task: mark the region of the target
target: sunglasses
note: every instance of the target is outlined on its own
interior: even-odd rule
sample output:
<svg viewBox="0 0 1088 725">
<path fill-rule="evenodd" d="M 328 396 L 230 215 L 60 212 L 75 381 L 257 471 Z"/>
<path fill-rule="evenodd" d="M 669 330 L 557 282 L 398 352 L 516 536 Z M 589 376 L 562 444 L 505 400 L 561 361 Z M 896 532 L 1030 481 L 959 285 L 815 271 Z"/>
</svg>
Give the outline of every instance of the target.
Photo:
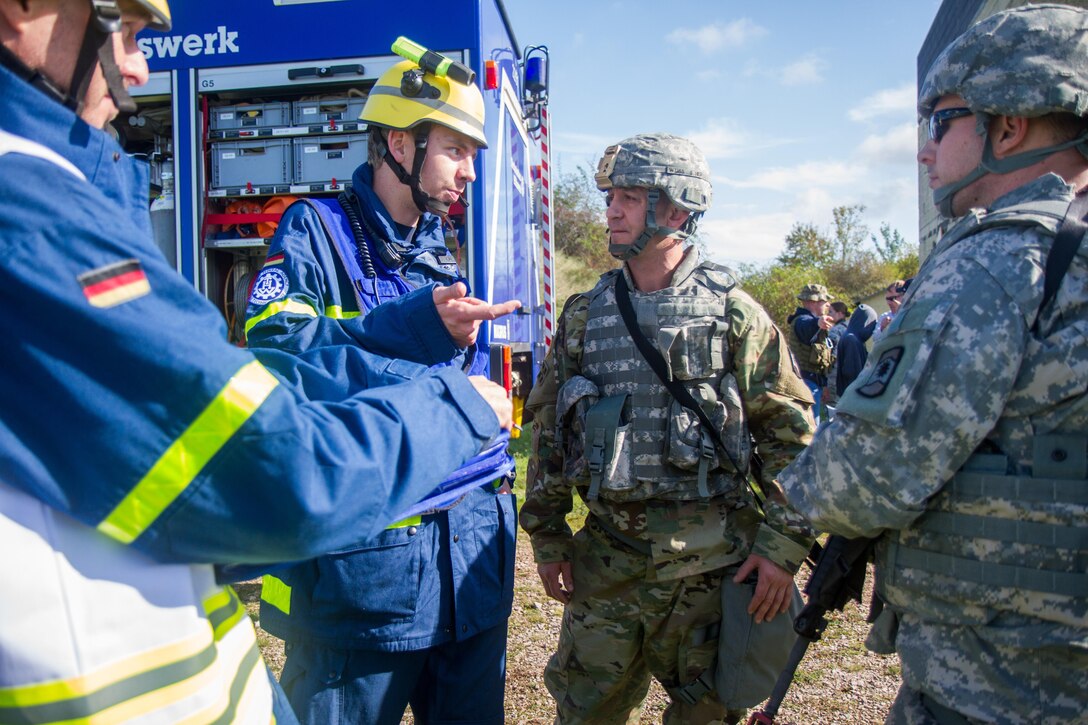
<svg viewBox="0 0 1088 725">
<path fill-rule="evenodd" d="M 965 107 L 954 107 L 936 111 L 929 117 L 928 132 L 928 137 L 936 143 L 939 143 L 947 131 L 950 122 L 958 118 L 973 115 L 973 111 Z"/>
<path fill-rule="evenodd" d="M 901 299 L 901 297 L 893 296 L 892 296 L 888 296 L 890 297 L 885 297 L 886 302 L 897 301 Z"/>
</svg>

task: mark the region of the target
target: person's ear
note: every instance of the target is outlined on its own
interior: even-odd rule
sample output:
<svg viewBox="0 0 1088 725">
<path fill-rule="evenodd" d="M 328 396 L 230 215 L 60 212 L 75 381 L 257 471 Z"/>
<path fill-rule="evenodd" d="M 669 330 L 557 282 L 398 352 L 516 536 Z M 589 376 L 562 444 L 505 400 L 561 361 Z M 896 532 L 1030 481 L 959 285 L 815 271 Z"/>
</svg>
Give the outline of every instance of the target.
<svg viewBox="0 0 1088 725">
<path fill-rule="evenodd" d="M 682 209 L 670 203 L 669 202 L 665 221 L 665 225 L 671 228 L 677 229 L 681 228 L 690 216 L 690 212 Z"/>
<path fill-rule="evenodd" d="M 1000 159 L 1025 150 L 1021 147 L 1028 135 L 1029 126 L 1031 121 L 1025 117 L 1007 116 L 1001 115 L 992 120 L 989 132 L 990 143 L 995 157 Z"/>
<path fill-rule="evenodd" d="M 394 159 L 399 163 L 403 164 L 408 155 L 408 147 L 413 145 L 414 140 L 409 132 L 390 129 L 387 134 L 387 146 Z"/>
</svg>

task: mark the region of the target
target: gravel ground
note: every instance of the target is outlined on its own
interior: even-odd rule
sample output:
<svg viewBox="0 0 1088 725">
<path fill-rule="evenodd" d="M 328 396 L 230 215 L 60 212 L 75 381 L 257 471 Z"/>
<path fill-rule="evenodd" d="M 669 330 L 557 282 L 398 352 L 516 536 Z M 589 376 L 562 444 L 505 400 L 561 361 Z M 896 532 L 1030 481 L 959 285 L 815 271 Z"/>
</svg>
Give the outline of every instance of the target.
<svg viewBox="0 0 1088 725">
<path fill-rule="evenodd" d="M 850 603 L 844 612 L 832 612 L 825 636 L 808 650 L 775 721 L 781 725 L 854 725 L 882 722 L 899 686 L 899 657 L 874 655 L 862 645 L 869 626 L 864 621 L 868 609 Z M 519 529 L 513 609 L 509 627 L 506 697 L 506 721 L 514 725 L 541 725 L 552 722 L 555 708 L 542 680 L 543 669 L 557 642 L 563 606 L 546 596 L 538 578 L 527 535 Z M 283 642 L 260 630 L 257 614 L 260 589 L 259 580 L 235 585 L 258 627 L 258 640 L 266 660 L 277 676 L 283 665 Z M 651 685 L 639 723 L 659 723 L 668 699 L 656 682 Z M 511 445 L 518 463 L 519 475 L 515 491 L 521 500 L 529 436 L 528 426 L 525 434 Z M 575 512 L 568 519 L 575 528 L 585 510 L 576 503 Z M 867 581 L 865 602 L 871 594 L 871 575 Z M 804 568 L 797 579 L 800 587 L 808 573 Z M 402 723 L 414 723 L 409 711 Z"/>
<path fill-rule="evenodd" d="M 873 655 L 864 649 L 863 641 L 868 628 L 864 621 L 865 610 L 851 603 L 843 613 L 835 613 L 823 639 L 811 647 L 794 680 L 776 721 L 784 725 L 852 725 L 860 723 L 881 723 L 898 687 L 899 666 L 898 657 Z M 552 701 L 542 681 L 543 669 L 556 644 L 562 611 L 561 605 L 545 596 L 536 573 L 527 537 L 519 532 L 513 612 L 510 622 L 506 700 L 507 722 L 515 724 L 543 724 L 552 722 L 554 711 Z M 654 683 L 645 703 L 640 723 L 658 723 L 666 703 L 664 692 Z M 258 629 L 259 642 L 266 659 L 277 675 L 283 664 L 282 642 Z M 248 582 L 235 586 L 256 621 L 260 586 L 258 582 Z M 402 722 L 413 723 L 410 712 Z"/>
</svg>

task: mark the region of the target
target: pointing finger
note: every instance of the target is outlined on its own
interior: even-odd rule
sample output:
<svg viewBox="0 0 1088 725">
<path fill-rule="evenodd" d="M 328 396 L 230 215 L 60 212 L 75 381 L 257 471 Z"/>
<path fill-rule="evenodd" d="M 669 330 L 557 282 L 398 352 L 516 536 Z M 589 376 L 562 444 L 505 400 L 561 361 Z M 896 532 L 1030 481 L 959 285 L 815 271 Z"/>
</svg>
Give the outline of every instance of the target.
<svg viewBox="0 0 1088 725">
<path fill-rule="evenodd" d="M 465 284 L 460 281 L 448 286 L 436 286 L 433 292 L 433 300 L 436 306 L 466 297 L 467 289 Z"/>
</svg>

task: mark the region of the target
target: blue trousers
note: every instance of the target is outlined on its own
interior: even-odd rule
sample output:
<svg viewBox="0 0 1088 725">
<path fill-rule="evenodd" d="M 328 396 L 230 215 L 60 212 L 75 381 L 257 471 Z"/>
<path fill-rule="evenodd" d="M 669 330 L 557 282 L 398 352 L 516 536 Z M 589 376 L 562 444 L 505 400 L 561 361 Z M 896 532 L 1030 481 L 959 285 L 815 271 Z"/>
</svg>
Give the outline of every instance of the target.
<svg viewBox="0 0 1088 725">
<path fill-rule="evenodd" d="M 813 415 L 816 422 L 819 423 L 822 409 L 822 398 L 823 386 L 805 377 L 803 381 L 812 393 L 815 401 L 815 405 L 813 409 Z"/>
<path fill-rule="evenodd" d="M 490 725 L 504 723 L 505 658 L 507 627 L 506 622 L 461 641 L 452 641 L 419 651 L 393 652 L 362 650 L 338 650 L 308 643 L 289 643 L 281 683 L 302 725 L 398 725 L 409 704 L 418 725 L 437 725 L 448 723 Z"/>
</svg>

